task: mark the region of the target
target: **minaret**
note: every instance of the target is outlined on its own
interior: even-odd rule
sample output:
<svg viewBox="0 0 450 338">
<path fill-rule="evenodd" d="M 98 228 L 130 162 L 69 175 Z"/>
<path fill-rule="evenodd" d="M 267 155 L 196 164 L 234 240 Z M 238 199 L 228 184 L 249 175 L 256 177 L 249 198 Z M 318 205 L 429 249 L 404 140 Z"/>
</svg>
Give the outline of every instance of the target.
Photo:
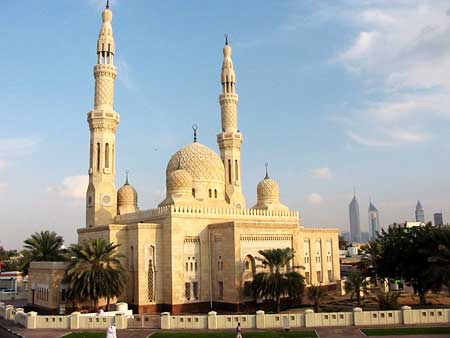
<svg viewBox="0 0 450 338">
<path fill-rule="evenodd" d="M 221 157 L 225 167 L 225 180 L 226 184 L 225 189 L 227 199 L 233 207 L 242 208 L 246 207 L 245 199 L 242 193 L 241 178 L 241 145 L 243 141 L 243 137 L 238 128 L 238 96 L 236 93 L 236 77 L 231 57 L 232 53 L 232 49 L 228 42 L 227 35 L 223 51 L 224 58 L 221 75 L 222 93 L 219 98 L 221 109 L 221 117 L 222 133 L 218 134 L 217 138 L 221 154 Z"/>
<path fill-rule="evenodd" d="M 94 67 L 95 87 L 95 94 L 94 109 L 87 114 L 90 131 L 89 185 L 87 190 L 86 211 L 86 226 L 89 227 L 111 223 L 117 214 L 117 193 L 115 185 L 115 136 L 119 120 L 119 114 L 114 111 L 114 87 L 117 70 L 114 65 L 115 45 L 111 23 L 112 19 L 112 12 L 109 8 L 109 0 L 102 14 L 103 22 L 97 45 L 97 63 Z"/>
</svg>

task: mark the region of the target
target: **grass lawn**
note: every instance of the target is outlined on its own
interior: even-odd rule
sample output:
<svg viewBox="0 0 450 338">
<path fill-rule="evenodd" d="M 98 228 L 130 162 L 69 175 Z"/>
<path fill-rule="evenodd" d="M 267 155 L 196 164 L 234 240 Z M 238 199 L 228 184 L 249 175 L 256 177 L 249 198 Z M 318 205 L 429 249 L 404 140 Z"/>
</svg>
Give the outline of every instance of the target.
<svg viewBox="0 0 450 338">
<path fill-rule="evenodd" d="M 105 332 L 81 332 L 71 333 L 62 337 L 66 338 L 105 338 L 106 334 L 106 330 Z"/>
<path fill-rule="evenodd" d="M 379 328 L 361 329 L 367 336 L 382 336 L 395 335 L 393 336 L 400 335 L 408 335 L 431 334 L 450 334 L 450 327 L 413 327 L 409 328 L 383 328 L 377 329 Z"/>
<path fill-rule="evenodd" d="M 317 337 L 314 331 L 291 331 L 287 332 L 277 331 L 251 332 L 244 331 L 242 335 L 246 338 L 315 338 Z M 192 332 L 180 333 L 162 332 L 158 332 L 152 335 L 151 338 L 221 338 L 235 338 L 236 334 L 233 332 Z M 64 338 L 105 338 L 105 333 L 101 332 L 92 332 L 88 333 L 84 332 L 77 332 L 64 336 Z"/>
<path fill-rule="evenodd" d="M 310 338 L 317 337 L 314 331 L 291 331 L 287 332 L 281 331 L 274 331 L 252 332 L 247 331 L 243 330 L 243 337 L 248 338 L 303 338 L 307 337 Z M 161 332 L 157 332 L 150 337 L 153 338 L 236 338 L 236 332 L 201 332 L 195 333 L 191 332 L 181 333 Z"/>
</svg>

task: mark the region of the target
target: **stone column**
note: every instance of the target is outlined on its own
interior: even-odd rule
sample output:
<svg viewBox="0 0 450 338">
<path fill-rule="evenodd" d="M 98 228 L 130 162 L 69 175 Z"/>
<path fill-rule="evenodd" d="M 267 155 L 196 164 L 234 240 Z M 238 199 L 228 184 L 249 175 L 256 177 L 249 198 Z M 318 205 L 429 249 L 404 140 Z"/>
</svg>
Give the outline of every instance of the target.
<svg viewBox="0 0 450 338">
<path fill-rule="evenodd" d="M 363 317 L 362 308 L 358 307 L 355 307 L 353 310 L 354 324 L 355 326 L 364 325 L 363 321 Z"/>
<path fill-rule="evenodd" d="M 168 312 L 165 312 L 161 313 L 161 329 L 169 329 L 171 328 L 170 321 L 170 313 Z"/>
<path fill-rule="evenodd" d="M 74 312 L 70 315 L 69 322 L 69 328 L 72 329 L 79 329 L 80 323 L 80 312 Z"/>
<path fill-rule="evenodd" d="M 37 312 L 32 311 L 27 313 L 27 323 L 26 328 L 29 329 L 36 329 L 37 327 Z"/>
<path fill-rule="evenodd" d="M 115 315 L 115 324 L 117 329 L 127 329 L 127 326 L 128 322 L 125 314 L 123 313 L 119 313 Z"/>
<path fill-rule="evenodd" d="M 217 329 L 217 312 L 213 311 L 209 311 L 211 312 L 208 312 L 207 325 L 208 329 Z"/>
<path fill-rule="evenodd" d="M 265 327 L 265 312 L 262 310 L 258 310 L 256 313 L 256 328 L 259 329 L 264 329 Z"/>
<path fill-rule="evenodd" d="M 411 307 L 405 305 L 401 307 L 402 319 L 402 323 L 405 324 L 414 324 L 413 322 L 413 318 L 412 314 Z"/>
<path fill-rule="evenodd" d="M 310 309 L 306 309 L 308 310 L 305 310 L 305 327 L 312 327 L 316 326 L 315 319 L 315 315 L 314 310 Z"/>
<path fill-rule="evenodd" d="M 19 316 L 24 313 L 24 309 L 22 308 L 16 308 L 14 317 L 14 321 L 17 325 L 18 322 L 20 325 L 19 320 Z"/>
</svg>

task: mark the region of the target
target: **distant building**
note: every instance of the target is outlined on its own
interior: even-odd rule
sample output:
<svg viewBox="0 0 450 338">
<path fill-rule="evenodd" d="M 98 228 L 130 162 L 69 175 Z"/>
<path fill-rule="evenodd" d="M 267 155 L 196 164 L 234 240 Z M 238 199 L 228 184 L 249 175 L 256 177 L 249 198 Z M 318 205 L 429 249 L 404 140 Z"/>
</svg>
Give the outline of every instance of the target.
<svg viewBox="0 0 450 338">
<path fill-rule="evenodd" d="M 349 209 L 350 231 L 350 236 L 351 242 L 360 242 L 361 240 L 360 216 L 359 209 L 359 204 L 356 197 L 355 193 L 349 205 Z"/>
<path fill-rule="evenodd" d="M 416 209 L 415 212 L 416 222 L 420 222 L 425 223 L 425 220 L 424 211 L 420 202 L 421 201 L 417 201 Z"/>
<path fill-rule="evenodd" d="M 437 212 L 439 213 L 434 213 L 433 218 L 434 216 L 434 224 L 435 226 L 442 225 L 444 224 L 443 220 L 443 216 L 442 212 Z"/>
<path fill-rule="evenodd" d="M 343 232 L 342 231 L 341 236 L 346 242 L 350 242 L 350 232 Z"/>
<path fill-rule="evenodd" d="M 362 243 L 366 243 L 369 242 L 369 241 L 371 237 L 369 233 L 370 232 L 361 232 L 360 239 L 360 240 Z"/>
<path fill-rule="evenodd" d="M 377 236 L 377 232 L 381 231 L 380 230 L 379 219 L 379 214 L 378 210 L 370 200 L 369 208 L 368 208 L 369 228 L 370 240 L 374 240 Z"/>
</svg>

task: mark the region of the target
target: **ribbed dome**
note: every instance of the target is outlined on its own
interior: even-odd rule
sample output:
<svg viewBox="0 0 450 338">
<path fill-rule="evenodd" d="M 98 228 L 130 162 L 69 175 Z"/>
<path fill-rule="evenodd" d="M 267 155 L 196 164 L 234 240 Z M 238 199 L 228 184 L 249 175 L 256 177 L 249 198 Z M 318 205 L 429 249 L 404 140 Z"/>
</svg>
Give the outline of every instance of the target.
<svg viewBox="0 0 450 338">
<path fill-rule="evenodd" d="M 177 191 L 184 192 L 190 192 L 192 188 L 192 177 L 186 170 L 182 169 L 178 169 L 174 171 L 173 171 L 168 174 L 166 180 L 167 178 L 166 184 L 168 193 L 169 192 L 173 192 Z"/>
<path fill-rule="evenodd" d="M 225 184 L 225 173 L 224 166 L 220 157 L 211 149 L 197 142 L 193 142 L 175 153 L 171 158 L 167 166 L 166 173 L 166 177 L 168 178 L 170 174 L 178 169 L 183 169 L 190 174 L 194 183 L 199 182 L 217 184 Z"/>
<path fill-rule="evenodd" d="M 257 186 L 257 197 L 258 201 L 267 200 L 279 200 L 280 192 L 279 186 L 277 182 L 274 180 L 270 178 L 267 177 L 261 181 Z"/>
<path fill-rule="evenodd" d="M 136 206 L 138 201 L 138 196 L 136 190 L 130 184 L 126 183 L 118 190 L 117 196 L 118 204 L 118 206 Z"/>
</svg>

